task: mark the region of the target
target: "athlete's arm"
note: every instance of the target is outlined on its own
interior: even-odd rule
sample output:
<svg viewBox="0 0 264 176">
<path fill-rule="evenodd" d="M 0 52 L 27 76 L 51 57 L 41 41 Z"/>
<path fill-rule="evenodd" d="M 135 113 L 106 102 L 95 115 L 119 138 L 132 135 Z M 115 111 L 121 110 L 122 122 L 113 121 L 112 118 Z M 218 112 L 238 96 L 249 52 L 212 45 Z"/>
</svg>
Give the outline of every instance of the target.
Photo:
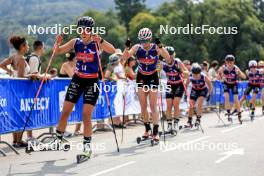
<svg viewBox="0 0 264 176">
<path fill-rule="evenodd" d="M 241 77 L 239 78 L 246 79 L 247 78 L 245 74 L 237 67 L 236 70 L 237 68 L 237 74 Z"/>
<path fill-rule="evenodd" d="M 160 47 L 157 47 L 158 51 L 159 54 L 165 59 L 167 63 L 171 63 L 172 58 L 170 56 L 167 50 L 163 47 L 159 48 Z"/>
<path fill-rule="evenodd" d="M 179 62 L 179 68 L 181 69 L 184 76 L 185 77 L 187 77 L 189 73 L 189 72 L 185 66 L 182 62 Z"/>
<path fill-rule="evenodd" d="M 136 52 L 138 48 L 138 45 L 137 44 L 135 45 L 130 49 L 126 48 L 125 49 L 123 53 L 123 58 L 125 61 L 129 58 L 133 56 Z"/>
<path fill-rule="evenodd" d="M 56 38 L 56 43 L 54 48 L 55 52 L 55 54 L 60 55 L 58 54 L 63 54 L 68 52 L 75 47 L 74 46 L 74 45 L 76 41 L 76 38 L 72 39 L 68 42 L 65 44 L 61 46 L 60 46 L 62 42 L 63 38 L 62 35 L 58 35 Z"/>
<path fill-rule="evenodd" d="M 212 91 L 212 83 L 209 77 L 207 76 L 205 76 L 205 81 L 209 90 L 209 94 L 211 95 Z"/>
</svg>

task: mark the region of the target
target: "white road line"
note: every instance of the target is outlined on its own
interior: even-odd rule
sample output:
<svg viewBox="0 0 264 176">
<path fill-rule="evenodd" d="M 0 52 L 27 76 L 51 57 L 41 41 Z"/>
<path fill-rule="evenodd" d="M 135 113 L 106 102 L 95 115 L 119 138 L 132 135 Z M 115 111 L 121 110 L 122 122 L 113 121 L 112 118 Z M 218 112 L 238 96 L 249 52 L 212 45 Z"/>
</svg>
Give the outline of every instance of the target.
<svg viewBox="0 0 264 176">
<path fill-rule="evenodd" d="M 197 142 L 210 138 L 210 136 L 203 136 L 205 137 L 198 138 L 194 140 L 189 141 L 182 143 L 178 143 L 175 148 L 175 146 L 174 146 L 165 150 L 162 151 L 164 152 L 173 151 L 174 150 L 178 150 L 181 146 L 190 145 L 196 142 Z"/>
<path fill-rule="evenodd" d="M 130 161 L 132 162 L 128 162 L 121 165 L 115 166 L 117 167 L 113 167 L 109 169 L 107 169 L 102 171 L 91 175 L 92 176 L 97 176 L 110 172 L 121 168 L 135 163 L 135 161 Z"/>
<path fill-rule="evenodd" d="M 234 127 L 221 131 L 222 133 L 226 133 L 237 129 L 243 127 L 241 126 L 246 126 L 244 125 L 241 125 Z"/>
<path fill-rule="evenodd" d="M 217 164 L 218 164 L 229 158 L 234 155 L 244 155 L 244 149 L 243 148 L 239 148 L 232 151 L 229 151 L 221 153 L 221 155 L 226 155 L 222 157 L 216 161 L 214 162 Z"/>
</svg>

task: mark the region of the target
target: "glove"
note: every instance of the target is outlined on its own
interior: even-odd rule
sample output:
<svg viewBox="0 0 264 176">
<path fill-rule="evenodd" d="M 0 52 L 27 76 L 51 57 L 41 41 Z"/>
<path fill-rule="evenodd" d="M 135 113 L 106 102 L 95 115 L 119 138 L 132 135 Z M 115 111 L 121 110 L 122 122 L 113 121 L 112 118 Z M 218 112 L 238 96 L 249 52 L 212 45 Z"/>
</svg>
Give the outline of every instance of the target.
<svg viewBox="0 0 264 176">
<path fill-rule="evenodd" d="M 160 48 L 162 48 L 162 46 L 161 42 L 159 38 L 155 38 L 155 44 Z"/>
<path fill-rule="evenodd" d="M 129 37 L 125 43 L 125 46 L 128 48 L 132 47 L 131 46 L 131 39 L 130 41 Z"/>
</svg>

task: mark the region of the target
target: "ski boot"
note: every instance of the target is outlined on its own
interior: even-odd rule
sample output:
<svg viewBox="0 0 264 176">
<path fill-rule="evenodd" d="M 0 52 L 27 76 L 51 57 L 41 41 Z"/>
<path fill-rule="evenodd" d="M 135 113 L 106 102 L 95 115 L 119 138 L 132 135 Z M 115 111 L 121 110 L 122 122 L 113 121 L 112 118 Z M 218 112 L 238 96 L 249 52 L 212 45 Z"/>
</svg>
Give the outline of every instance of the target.
<svg viewBox="0 0 264 176">
<path fill-rule="evenodd" d="M 151 140 L 151 146 L 158 145 L 159 143 L 160 138 L 159 137 L 158 131 L 159 125 L 155 124 L 157 125 L 154 125 L 153 130 L 153 138 Z"/>
<path fill-rule="evenodd" d="M 83 152 L 82 154 L 78 154 L 76 157 L 77 161 L 77 164 L 84 162 L 91 158 L 92 153 L 91 146 L 91 137 L 84 137 L 83 148 Z"/>
<path fill-rule="evenodd" d="M 238 112 L 238 120 L 241 125 L 243 122 L 241 118 L 243 118 L 241 116 L 241 112 Z"/>
<path fill-rule="evenodd" d="M 253 121 L 255 116 L 255 108 L 252 108 L 251 110 L 250 117 L 251 121 Z"/>
</svg>

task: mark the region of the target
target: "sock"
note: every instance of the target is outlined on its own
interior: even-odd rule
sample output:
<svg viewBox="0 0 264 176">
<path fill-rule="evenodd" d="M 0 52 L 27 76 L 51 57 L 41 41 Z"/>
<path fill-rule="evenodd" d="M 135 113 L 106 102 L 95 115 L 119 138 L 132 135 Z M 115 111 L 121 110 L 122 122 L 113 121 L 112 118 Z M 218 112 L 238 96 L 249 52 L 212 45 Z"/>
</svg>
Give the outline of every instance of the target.
<svg viewBox="0 0 264 176">
<path fill-rule="evenodd" d="M 146 123 L 144 123 L 145 128 L 145 132 L 149 132 L 151 130 L 150 123 L 148 122 Z"/>
<path fill-rule="evenodd" d="M 153 130 L 153 134 L 154 136 L 158 135 L 158 131 L 159 125 L 155 124 L 157 125 L 154 125 Z"/>
</svg>

